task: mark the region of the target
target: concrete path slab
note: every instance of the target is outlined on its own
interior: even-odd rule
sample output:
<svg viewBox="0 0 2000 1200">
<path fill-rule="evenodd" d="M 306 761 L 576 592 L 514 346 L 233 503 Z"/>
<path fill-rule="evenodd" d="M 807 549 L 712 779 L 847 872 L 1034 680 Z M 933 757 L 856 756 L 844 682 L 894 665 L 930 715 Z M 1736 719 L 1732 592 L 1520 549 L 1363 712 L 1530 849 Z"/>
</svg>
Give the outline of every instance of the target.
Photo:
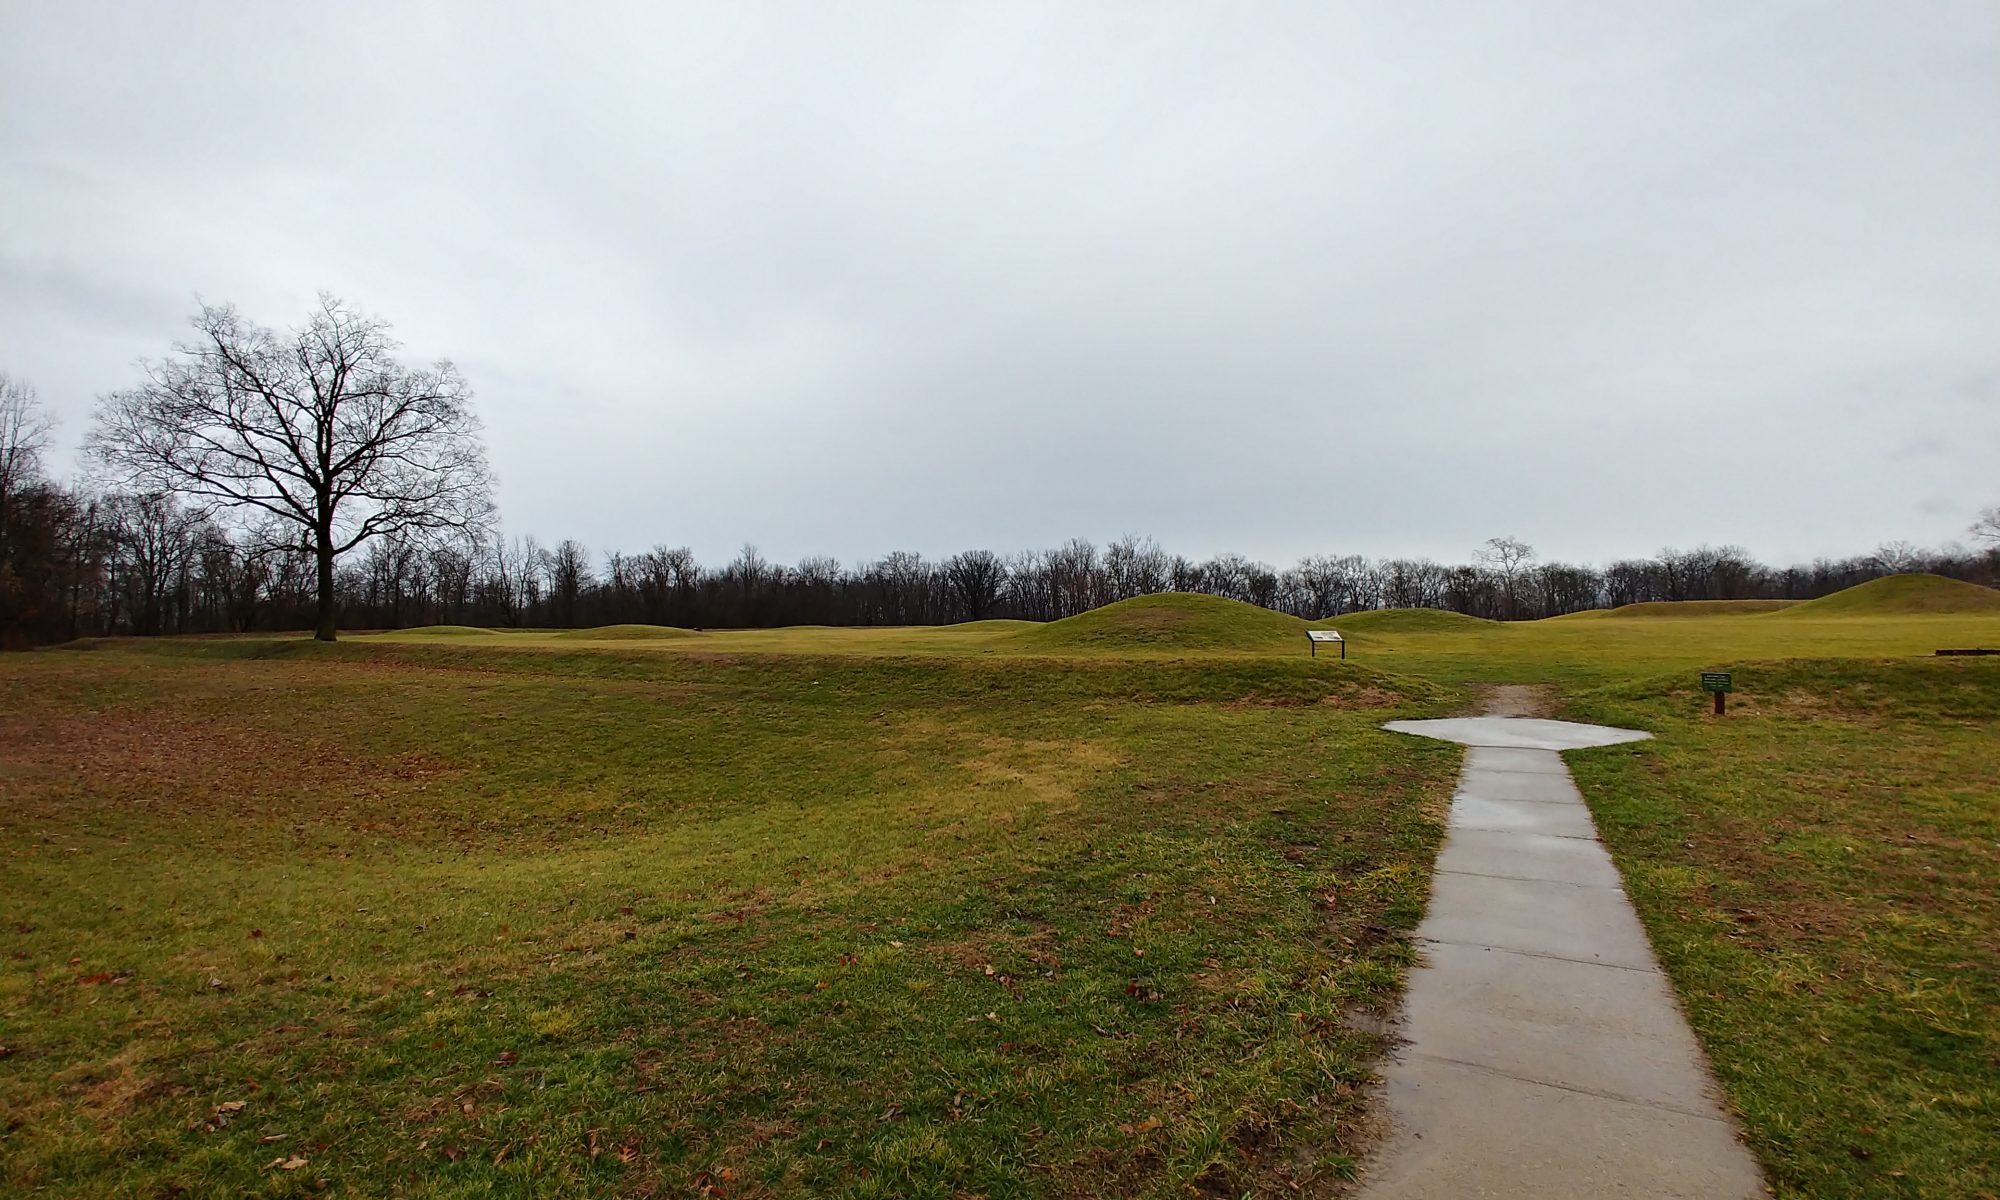
<svg viewBox="0 0 2000 1200">
<path fill-rule="evenodd" d="M 1430 908 L 1417 933 L 1425 962 L 1411 973 L 1402 1029 L 1407 1041 L 1384 1072 L 1393 1133 L 1363 1174 L 1363 1200 L 1491 1197 L 1753 1198 L 1765 1195 L 1757 1167 L 1737 1139 L 1706 1065 L 1558 751 L 1644 739 L 1646 733 L 1534 719 L 1491 718 L 1390 723 L 1388 729 L 1466 743 L 1470 748 L 1435 873 Z"/>
<path fill-rule="evenodd" d="M 1580 803 L 1572 804 L 1485 799 L 1462 794 L 1453 800 L 1450 819 L 1452 827 L 1473 828 L 1587 838 L 1594 838 L 1595 830 L 1587 808 Z"/>
<path fill-rule="evenodd" d="M 1426 1131 L 1392 1150 L 1360 1191 L 1369 1200 L 1593 1200 L 1610 1197 L 1650 1200 L 1761 1200 L 1766 1194 L 1728 1122 L 1533 1082 L 1457 1064 L 1413 1058 L 1388 1078 L 1387 1102 L 1407 1128 Z"/>
<path fill-rule="evenodd" d="M 1643 732 L 1536 718 L 1476 717 L 1388 722 L 1385 729 L 1450 741 L 1469 746 L 1540 749 L 1559 751 L 1623 743 L 1645 739 L 1651 735 Z"/>
<path fill-rule="evenodd" d="M 1427 971 L 1437 977 L 1412 993 L 1404 1014 L 1404 1032 L 1424 1057 L 1481 1067 L 1498 1073 L 1700 1116 L 1714 1116 L 1698 1045 L 1683 1027 L 1650 1019 L 1651 1015 L 1674 1005 L 1665 977 L 1652 971 L 1602 969 L 1593 965 L 1534 957 L 1506 951 L 1439 943 L 1426 946 Z"/>
<path fill-rule="evenodd" d="M 1568 773 L 1478 771 L 1468 776 L 1459 789 L 1460 795 L 1474 795 L 1486 800 L 1510 800 L 1582 805 L 1582 797 Z"/>
<path fill-rule="evenodd" d="M 1477 769 L 1483 772 L 1520 772 L 1568 775 L 1567 768 L 1558 752 L 1533 748 L 1476 746 L 1467 748 L 1465 763 L 1467 770 Z"/>
<path fill-rule="evenodd" d="M 1417 934 L 1421 940 L 1499 949 L 1640 970 L 1655 970 L 1656 964 L 1642 926 L 1621 891 L 1567 883 L 1440 872 L 1434 877 L 1429 911 Z"/>
<path fill-rule="evenodd" d="M 1437 871 L 1613 887 L 1619 886 L 1620 879 L 1607 851 L 1593 838 L 1456 827 L 1451 830 L 1436 865 Z"/>
</svg>

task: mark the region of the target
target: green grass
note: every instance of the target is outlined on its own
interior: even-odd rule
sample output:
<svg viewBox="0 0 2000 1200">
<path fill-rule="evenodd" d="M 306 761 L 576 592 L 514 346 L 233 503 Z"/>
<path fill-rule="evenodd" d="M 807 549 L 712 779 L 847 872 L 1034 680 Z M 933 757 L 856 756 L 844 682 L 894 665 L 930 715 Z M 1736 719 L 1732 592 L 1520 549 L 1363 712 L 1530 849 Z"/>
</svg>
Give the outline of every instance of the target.
<svg viewBox="0 0 2000 1200">
<path fill-rule="evenodd" d="M 1740 600 L 1698 600 L 1641 602 L 1610 609 L 1589 610 L 1563 615 L 1552 620 L 1571 621 L 1610 618 L 1660 617 L 1704 617 L 1720 615 L 1741 615 L 1774 612 L 1798 605 L 1799 601 L 1779 599 L 1744 599 Z"/>
<path fill-rule="evenodd" d="M 1313 627 L 1379 634 L 1428 633 L 1443 631 L 1475 632 L 1499 628 L 1498 622 L 1445 610 L 1426 608 L 1392 608 L 1352 613 L 1312 623 Z"/>
<path fill-rule="evenodd" d="M 1789 609 L 1787 617 L 1798 617 L 1933 613 L 2000 613 L 2000 590 L 1930 574 L 1904 574 L 1874 580 Z"/>
<path fill-rule="evenodd" d="M 1233 600 L 1187 593 L 1168 593 L 1129 599 L 1014 634 L 1009 640 L 1008 649 L 1046 653 L 1103 652 L 1297 652 L 1306 646 L 1307 623 L 1296 617 Z"/>
<path fill-rule="evenodd" d="M 111 645 L 0 658 L 0 1192 L 56 1196 L 494 1195 L 1168 1196 L 1331 1187 L 1351 1164 L 1377 1036 L 1348 1027 L 1349 1010 L 1391 1003 L 1420 911 L 1456 755 L 1375 729 L 1391 712 L 1435 710 L 1448 694 L 1351 664 L 1230 657 L 1198 662 L 684 654 L 500 634 L 485 639 L 207 640 Z"/>
<path fill-rule="evenodd" d="M 1830 657 L 1874 658 L 1927 656 L 1941 648 L 2000 644 L 2000 608 L 1985 611 L 1960 596 L 1961 612 L 1868 611 L 1866 603 L 1813 616 L 1810 605 L 1738 612 L 1731 601 L 1704 608 L 1697 619 L 1661 620 L 1647 609 L 1636 616 L 1619 610 L 1528 622 L 1493 622 L 1432 610 L 1395 610 L 1350 614 L 1316 624 L 1344 632 L 1351 661 L 1446 682 L 1522 682 L 1586 688 L 1670 670 L 1716 669 L 1734 661 Z M 953 626 L 710 630 L 690 637 L 631 640 L 625 646 L 648 653 L 711 655 L 827 654 L 906 658 L 1046 656 L 1125 659 L 1306 658 L 1305 622 L 1270 610 L 1205 596 L 1171 595 L 1126 601 L 1059 622 L 986 621 Z M 478 631 L 450 637 L 453 645 L 515 649 L 575 647 L 575 641 L 553 631 Z M 422 630 L 405 630 L 350 638 L 350 642 L 434 644 L 441 639 Z"/>
<path fill-rule="evenodd" d="M 694 631 L 673 627 L 644 624 L 618 624 L 607 626 L 567 630 L 551 635 L 559 640 L 572 641 L 665 640 L 700 637 Z"/>
<path fill-rule="evenodd" d="M 1777 1194 L 1791 1198 L 2000 1196 L 2000 903 L 2000 662 L 1936 659 L 1897 662 L 1825 661 L 1738 664 L 1729 716 L 1712 718 L 1694 680 L 1682 674 L 1586 692 L 1567 715 L 1656 731 L 1655 741 L 1573 756 L 1573 766 L 1653 941 Z"/>
<path fill-rule="evenodd" d="M 1349 634 L 1349 659 L 1392 671 L 1451 681 L 1546 683 L 1569 689 L 1589 688 L 1664 673 L 1724 669 L 1733 662 L 1813 658 L 1929 658 L 1937 648 L 2000 644 L 2000 613 L 1811 617 L 1793 610 L 1784 613 L 1725 615 L 1675 620 L 1607 616 L 1591 620 L 1556 619 L 1414 634 L 1372 633 L 1362 627 Z"/>
<path fill-rule="evenodd" d="M 1576 772 L 1683 1002 L 1778 1193 L 1787 1197 L 2000 1196 L 1992 1145 L 1999 1073 L 2000 661 L 1934 659 L 1936 648 L 2000 644 L 2000 612 L 1900 610 L 1975 606 L 1959 592 L 1905 579 L 1818 610 L 1613 613 L 1506 625 L 1419 611 L 1345 616 L 1350 660 L 1306 657 L 1302 621 L 1209 597 L 1163 597 L 1044 626 L 1002 620 L 942 628 L 748 630 L 610 640 L 545 631 L 409 630 L 320 645 L 298 637 L 107 642 L 0 661 L 0 1191 L 67 1196 L 382 1194 L 1072 1195 L 1327 1194 L 1352 1164 L 1376 1039 L 1347 1027 L 1348 1009 L 1390 1004 L 1406 963 L 1457 753 L 1377 731 L 1384 718 L 1453 709 L 1470 682 L 1548 683 L 1578 717 L 1655 730 L 1656 741 L 1576 755 Z M 1730 716 L 1708 718 L 1696 672 L 1735 670 Z"/>
</svg>

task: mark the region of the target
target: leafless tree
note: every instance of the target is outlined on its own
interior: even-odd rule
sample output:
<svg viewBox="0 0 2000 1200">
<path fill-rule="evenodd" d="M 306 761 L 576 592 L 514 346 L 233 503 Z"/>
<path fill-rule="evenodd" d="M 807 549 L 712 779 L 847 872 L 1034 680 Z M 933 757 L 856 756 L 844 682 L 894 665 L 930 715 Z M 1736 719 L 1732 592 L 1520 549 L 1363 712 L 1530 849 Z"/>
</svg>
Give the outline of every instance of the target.
<svg viewBox="0 0 2000 1200">
<path fill-rule="evenodd" d="M 1872 556 L 1880 569 L 1889 574 L 1900 574 L 1921 571 L 1924 567 L 1928 556 L 1912 542 L 1905 540 L 1896 540 L 1881 544 Z"/>
<path fill-rule="evenodd" d="M 1103 580 L 1097 548 L 1088 539 L 1072 538 L 1057 550 L 1048 552 L 1046 562 L 1053 596 L 1059 616 L 1075 615 L 1105 603 Z"/>
<path fill-rule="evenodd" d="M 1982 511 L 1967 531 L 1976 539 L 1991 544 L 2000 545 L 2000 504 Z"/>
<path fill-rule="evenodd" d="M 1269 571 L 1268 567 L 1252 561 L 1237 553 L 1225 551 L 1204 563 L 1199 568 L 1199 590 L 1215 595 L 1246 602 L 1253 602 L 1253 580 L 1259 571 Z"/>
<path fill-rule="evenodd" d="M 133 632 L 145 635 L 167 632 L 174 622 L 178 588 L 197 554 L 208 523 L 199 510 L 182 505 L 171 493 L 116 498 L 110 533 L 122 584 L 130 605 L 130 619 Z"/>
<path fill-rule="evenodd" d="M 1385 606 L 1397 608 L 1438 607 L 1443 605 L 1447 569 L 1429 558 L 1384 560 L 1378 569 L 1381 585 L 1382 601 Z"/>
<path fill-rule="evenodd" d="M 983 620 L 991 614 L 1000 597 L 1006 578 L 1005 567 L 997 555 L 990 551 L 963 551 L 945 562 L 944 573 L 959 613 L 965 620 Z"/>
<path fill-rule="evenodd" d="M 434 582 L 441 621 L 454 624 L 470 601 L 475 569 L 475 559 L 465 546 L 445 543 L 429 547 L 429 572 Z"/>
<path fill-rule="evenodd" d="M 448 361 L 417 369 L 401 364 L 389 325 L 323 293 L 305 325 L 281 334 L 252 323 L 230 306 L 204 306 L 193 322 L 199 336 L 148 366 L 143 385 L 102 399 L 88 444 L 93 454 L 132 488 L 181 493 L 207 508 L 253 509 L 292 524 L 311 548 L 318 571 L 317 638 L 335 639 L 335 563 L 340 555 L 371 539 L 445 530 L 476 533 L 491 519 L 491 479 L 467 383 Z"/>
<path fill-rule="evenodd" d="M 1553 616 L 1595 608 L 1600 602 L 1603 590 L 1603 575 L 1591 568 L 1562 563 L 1547 563 L 1533 571 L 1533 580 L 1540 599 L 1539 616 Z"/>
<path fill-rule="evenodd" d="M 1128 533 L 1105 548 L 1103 566 L 1106 600 L 1115 601 L 1158 592 L 1167 586 L 1169 561 L 1161 547 L 1151 538 Z"/>
<path fill-rule="evenodd" d="M 877 599 L 874 618 L 886 624 L 903 625 L 924 623 L 935 619 L 933 599 L 937 586 L 936 571 L 918 552 L 897 551 L 889 554 L 866 570 L 865 577 L 872 582 Z"/>
<path fill-rule="evenodd" d="M 1493 573 L 1500 585 L 1506 617 L 1511 619 L 1518 615 L 1518 584 L 1527 564 L 1535 558 L 1535 552 L 1532 546 L 1514 537 L 1495 537 L 1487 540 L 1477 557 L 1481 565 Z"/>
<path fill-rule="evenodd" d="M 574 539 L 563 539 L 555 548 L 544 555 L 542 564 L 548 580 L 548 591 L 555 608 L 555 624 L 565 627 L 574 627 L 577 622 L 578 598 L 593 581 L 589 565 L 589 554 L 585 547 Z"/>
<path fill-rule="evenodd" d="M 42 458 L 47 451 L 52 431 L 52 421 L 39 402 L 35 389 L 25 381 L 0 372 L 0 555 L 4 555 L 10 499 L 30 484 L 39 482 L 43 476 Z"/>
</svg>

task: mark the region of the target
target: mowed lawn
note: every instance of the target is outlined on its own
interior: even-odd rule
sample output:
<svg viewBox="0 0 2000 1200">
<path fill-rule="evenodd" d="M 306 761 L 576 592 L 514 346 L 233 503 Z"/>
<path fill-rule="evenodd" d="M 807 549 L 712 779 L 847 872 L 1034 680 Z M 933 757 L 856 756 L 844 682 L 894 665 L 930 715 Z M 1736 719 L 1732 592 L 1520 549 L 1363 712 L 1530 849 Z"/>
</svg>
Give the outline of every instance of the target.
<svg viewBox="0 0 2000 1200">
<path fill-rule="evenodd" d="M 1099 661 L 682 653 L 246 640 L 107 645 L 0 657 L 0 1193 L 60 1196 L 499 1195 L 1169 1196 L 1332 1189 L 1363 1143 L 1362 1089 L 1382 1043 L 1357 1016 L 1391 1002 L 1423 901 L 1457 752 L 1377 731 L 1378 722 L 1451 703 L 1448 691 L 1325 660 Z"/>
<path fill-rule="evenodd" d="M 1907 659 L 1740 664 L 1729 715 L 1714 719 L 1694 677 L 1683 674 L 1583 693 L 1567 715 L 1656 731 L 1656 741 L 1571 756 L 1574 770 L 1665 966 L 1778 1195 L 1803 1199 L 1847 1197 L 2000 1197 L 2000 659 Z"/>
<path fill-rule="evenodd" d="M 1882 612 L 1864 608 L 1833 616 L 1794 613 L 1627 617 L 1599 614 L 1503 626 L 1434 621 L 1445 628 L 1368 631 L 1354 643 L 1361 660 L 1442 681 L 1503 680 L 1546 684 L 1560 716 L 1652 731 L 1655 740 L 1567 756 L 1654 944 L 1776 1194 L 1800 1199 L 1898 1197 L 1992 1200 L 2000 1195 L 2000 658 L 1935 658 L 1937 647 L 2000 646 L 2000 617 L 1989 613 Z M 1733 670 L 1737 690 L 1723 719 L 1714 718 L 1698 680 L 1701 670 Z"/>
</svg>

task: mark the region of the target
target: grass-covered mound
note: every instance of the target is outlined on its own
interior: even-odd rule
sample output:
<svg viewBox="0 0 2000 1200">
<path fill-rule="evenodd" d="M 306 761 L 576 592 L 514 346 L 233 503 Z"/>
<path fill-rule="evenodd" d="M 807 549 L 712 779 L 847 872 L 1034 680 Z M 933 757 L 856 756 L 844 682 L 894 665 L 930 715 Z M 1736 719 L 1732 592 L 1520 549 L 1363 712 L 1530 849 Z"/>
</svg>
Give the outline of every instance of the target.
<svg viewBox="0 0 2000 1200">
<path fill-rule="evenodd" d="M 1876 579 L 1788 609 L 1786 616 L 1865 616 L 1940 613 L 2000 613 L 2000 590 L 1926 573 L 1912 573 Z"/>
<path fill-rule="evenodd" d="M 938 632 L 953 633 L 1001 633 L 1030 630 L 1039 628 L 1040 622 L 1017 619 L 993 618 L 934 627 Z"/>
<path fill-rule="evenodd" d="M 399 637 L 433 637 L 444 638 L 489 635 L 494 631 L 484 628 L 455 625 L 432 625 L 411 628 L 395 631 Z"/>
<path fill-rule="evenodd" d="M 1016 634 L 1008 643 L 1020 649 L 1046 652 L 1164 650 L 1209 651 L 1241 651 L 1304 650 L 1307 623 L 1299 618 L 1235 600 L 1190 593 L 1164 593 L 1125 600 Z"/>
<path fill-rule="evenodd" d="M 1391 608 L 1351 613 L 1311 623 L 1315 628 L 1336 629 L 1346 634 L 1407 633 L 1466 631 L 1497 627 L 1498 622 L 1447 610 L 1428 608 Z"/>
<path fill-rule="evenodd" d="M 1664 618 L 1730 615 L 1747 615 L 1773 612 L 1797 606 L 1800 601 L 1783 599 L 1736 599 L 1720 600 L 1653 601 L 1629 604 L 1610 609 L 1589 610 L 1550 619 L 1563 620 L 1622 617 L 1637 618 Z"/>
<path fill-rule="evenodd" d="M 675 639 L 699 636 L 695 632 L 682 628 L 643 624 L 618 624 L 607 626 L 563 631 L 552 636 L 565 640 L 594 641 L 649 640 Z"/>
</svg>

